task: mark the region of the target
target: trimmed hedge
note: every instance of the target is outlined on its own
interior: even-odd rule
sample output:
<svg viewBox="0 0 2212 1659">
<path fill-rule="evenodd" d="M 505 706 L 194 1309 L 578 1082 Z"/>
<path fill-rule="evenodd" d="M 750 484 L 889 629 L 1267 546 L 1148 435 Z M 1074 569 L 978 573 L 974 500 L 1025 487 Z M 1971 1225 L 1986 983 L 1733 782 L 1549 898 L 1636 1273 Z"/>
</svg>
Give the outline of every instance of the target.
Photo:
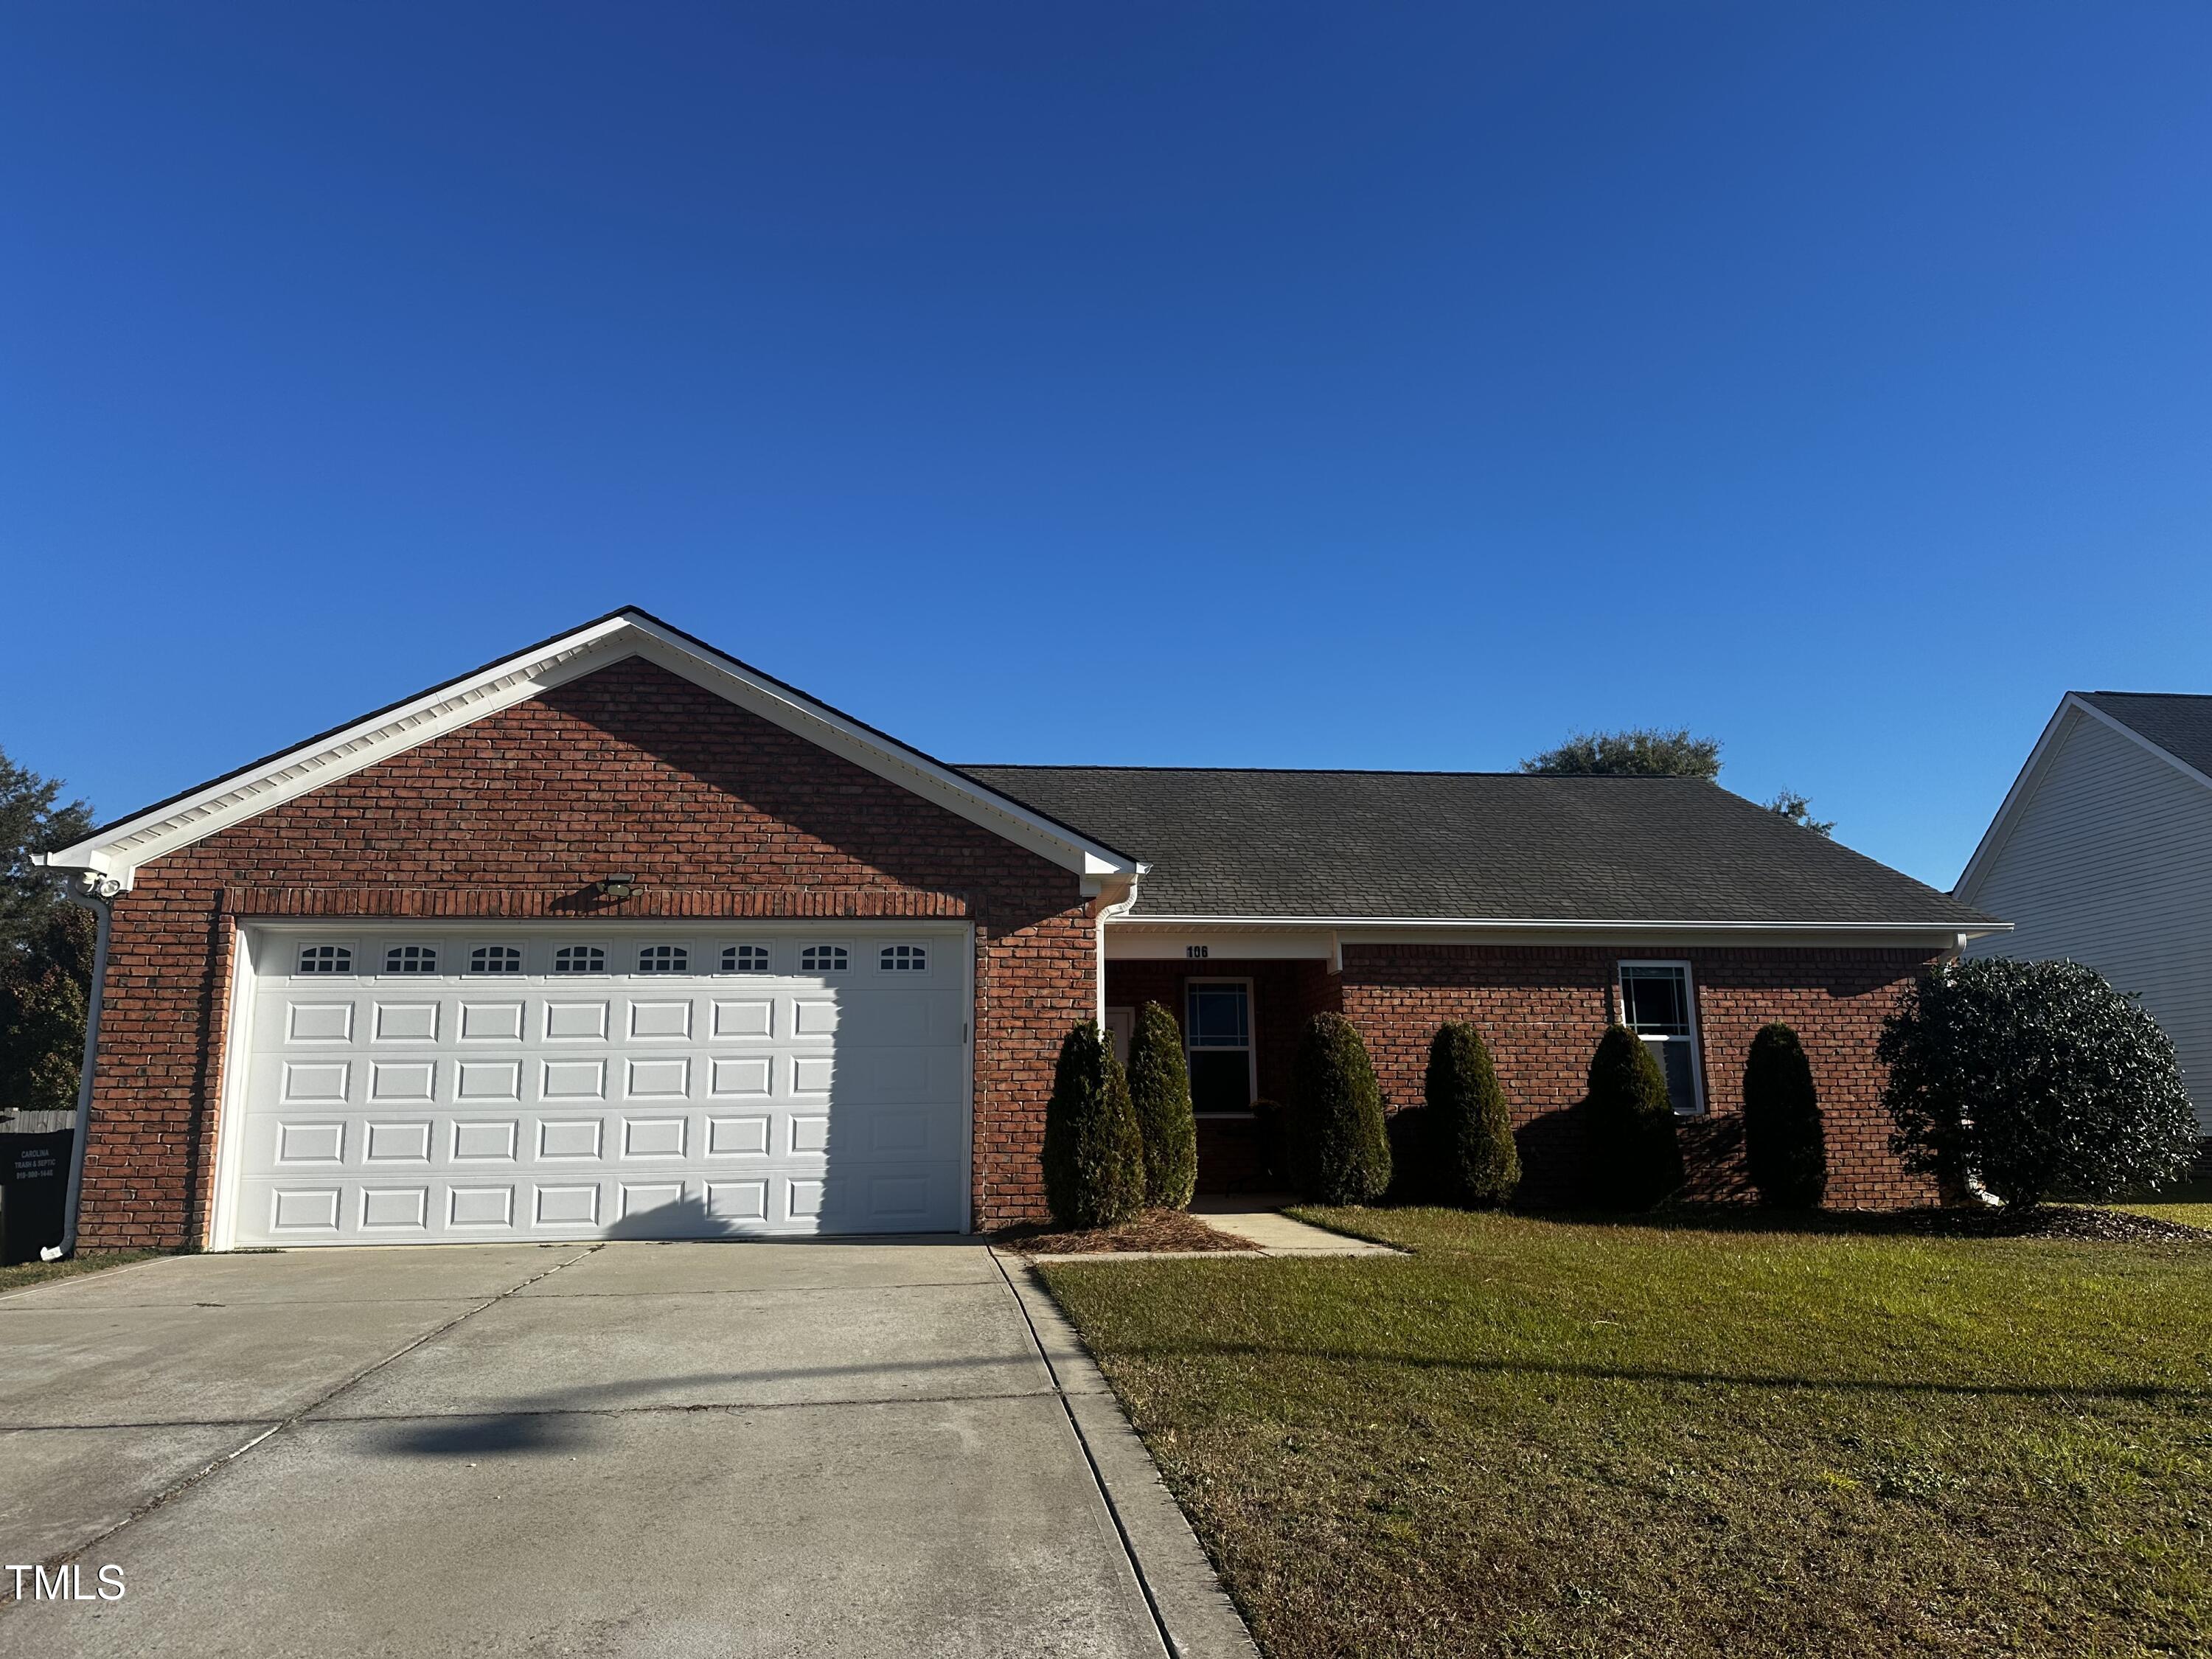
<svg viewBox="0 0 2212 1659">
<path fill-rule="evenodd" d="M 1470 1207 L 1494 1207 L 1510 1201 L 1522 1174 L 1510 1114 L 1487 1046 L 1474 1024 L 1454 1022 L 1441 1026 L 1431 1043 L 1425 1076 L 1425 1097 L 1431 1120 L 1435 1146 L 1453 1202 Z"/>
<path fill-rule="evenodd" d="M 1133 1218 L 1144 1206 L 1145 1176 L 1142 1143 L 1123 1068 L 1114 1055 L 1109 1037 L 1094 1023 L 1074 1026 L 1062 1043 L 1047 1111 L 1042 1158 L 1047 1200 L 1055 1223 L 1065 1229 L 1082 1230 L 1117 1225 Z"/>
<path fill-rule="evenodd" d="M 1351 1022 L 1340 1014 L 1325 1013 L 1314 1017 L 1303 1033 L 1295 1061 L 1288 1124 L 1292 1179 L 1301 1194 L 1311 1201 L 1326 1204 L 1366 1204 L 1380 1199 L 1390 1185 L 1392 1163 L 1379 1085 L 1362 1037 Z"/>
<path fill-rule="evenodd" d="M 1682 1186 L 1685 1170 L 1676 1134 L 1675 1116 L 1662 1072 L 1644 1041 L 1623 1026 L 1614 1025 L 1600 1039 L 1589 1067 L 1588 1092 L 1582 1106 L 1587 1133 L 1591 1196 L 1597 1204 L 1608 1209 L 1648 1210 Z"/>
<path fill-rule="evenodd" d="M 1194 1191 L 1196 1154 L 1195 1128 L 1187 1060 L 1181 1030 L 1172 1013 L 1158 1002 L 1146 1002 L 1138 1012 L 1129 1048 L 1128 1086 L 1142 1144 L 1146 1206 L 1181 1210 L 1189 1206 Z"/>
<path fill-rule="evenodd" d="M 1743 1127 L 1747 1174 L 1765 1203 L 1782 1209 L 1819 1208 L 1825 1198 L 1827 1177 L 1822 1119 L 1808 1060 L 1795 1031 L 1786 1023 L 1766 1024 L 1756 1033 L 1750 1047 L 1743 1079 Z"/>
</svg>

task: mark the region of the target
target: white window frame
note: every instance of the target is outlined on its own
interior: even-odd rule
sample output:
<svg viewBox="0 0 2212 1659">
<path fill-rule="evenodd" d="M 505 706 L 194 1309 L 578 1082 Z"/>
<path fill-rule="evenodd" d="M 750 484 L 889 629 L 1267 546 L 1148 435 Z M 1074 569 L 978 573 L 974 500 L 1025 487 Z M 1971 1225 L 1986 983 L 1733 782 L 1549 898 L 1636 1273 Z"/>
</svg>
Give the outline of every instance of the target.
<svg viewBox="0 0 2212 1659">
<path fill-rule="evenodd" d="M 741 940 L 723 944 L 716 957 L 719 972 L 743 975 L 764 975 L 775 973 L 773 948 L 757 941 Z M 760 953 L 760 964 L 754 966 L 742 965 L 744 952 L 756 951 Z"/>
<path fill-rule="evenodd" d="M 828 975 L 848 974 L 853 971 L 854 946 L 848 940 L 825 940 L 800 947 L 799 974 Z M 810 953 L 817 951 L 842 952 L 844 959 L 841 964 L 827 966 L 808 964 L 806 958 Z"/>
<path fill-rule="evenodd" d="M 1183 981 L 1183 1033 L 1187 1069 L 1194 1052 L 1234 1052 L 1219 1048 L 1198 1048 L 1190 1042 L 1190 992 L 1196 986 L 1242 986 L 1245 991 L 1247 1023 L 1245 1053 L 1248 1063 L 1248 1099 L 1257 1100 L 1257 1030 L 1255 984 L 1250 977 L 1188 975 Z M 1231 1121 L 1252 1118 L 1255 1113 L 1249 1107 L 1242 1111 L 1196 1113 L 1197 1116 L 1214 1120 Z"/>
<path fill-rule="evenodd" d="M 1707 1112 L 1697 988 L 1692 963 L 1685 959 L 1649 959 L 1623 958 L 1616 961 L 1613 988 L 1614 1018 L 1624 1028 L 1633 1030 L 1629 1024 L 1624 977 L 1626 970 L 1638 969 L 1675 970 L 1680 974 L 1684 990 L 1692 1084 L 1695 1103 L 1692 1108 L 1674 1107 L 1677 1118 L 1703 1117 Z M 1647 1045 L 1680 1040 L 1670 1036 L 1650 1036 L 1636 1033 Z M 1663 1073 L 1664 1060 L 1659 1059 Z"/>
<path fill-rule="evenodd" d="M 469 946 L 465 972 L 471 976 L 482 978 L 518 977 L 528 971 L 527 957 L 520 946 L 505 944 L 480 944 Z M 485 962 L 496 963 L 495 966 L 480 965 L 480 957 Z"/>
</svg>

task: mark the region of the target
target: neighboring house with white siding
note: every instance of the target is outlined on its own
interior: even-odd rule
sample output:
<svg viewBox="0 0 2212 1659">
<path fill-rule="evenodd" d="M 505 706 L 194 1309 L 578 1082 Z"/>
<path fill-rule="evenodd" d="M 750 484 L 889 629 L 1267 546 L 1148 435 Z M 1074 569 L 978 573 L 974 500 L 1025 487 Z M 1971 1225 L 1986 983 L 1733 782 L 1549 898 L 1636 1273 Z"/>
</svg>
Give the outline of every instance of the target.
<svg viewBox="0 0 2212 1659">
<path fill-rule="evenodd" d="M 1954 890 L 1960 901 L 2014 922 L 2012 933 L 1980 938 L 1966 946 L 1969 956 L 2073 960 L 2094 968 L 2122 991 L 2136 992 L 2175 1043 L 2201 1125 L 2212 1134 L 2212 696 L 2071 691 L 2062 701 Z"/>
</svg>

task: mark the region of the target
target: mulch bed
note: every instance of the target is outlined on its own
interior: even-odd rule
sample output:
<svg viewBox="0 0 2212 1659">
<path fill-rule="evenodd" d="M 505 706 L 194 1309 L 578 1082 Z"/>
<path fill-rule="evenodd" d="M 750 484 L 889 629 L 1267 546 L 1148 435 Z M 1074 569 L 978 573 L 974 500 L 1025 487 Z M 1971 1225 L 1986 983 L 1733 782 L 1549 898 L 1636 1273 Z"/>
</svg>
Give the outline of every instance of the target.
<svg viewBox="0 0 2212 1659">
<path fill-rule="evenodd" d="M 1010 1229 L 994 1235 L 994 1243 L 1031 1255 L 1250 1250 L 1253 1247 L 1248 1242 L 1216 1231 L 1185 1212 L 1157 1208 L 1143 1212 L 1136 1220 L 1118 1228 L 1078 1231 L 1054 1231 L 1041 1225 Z"/>
</svg>

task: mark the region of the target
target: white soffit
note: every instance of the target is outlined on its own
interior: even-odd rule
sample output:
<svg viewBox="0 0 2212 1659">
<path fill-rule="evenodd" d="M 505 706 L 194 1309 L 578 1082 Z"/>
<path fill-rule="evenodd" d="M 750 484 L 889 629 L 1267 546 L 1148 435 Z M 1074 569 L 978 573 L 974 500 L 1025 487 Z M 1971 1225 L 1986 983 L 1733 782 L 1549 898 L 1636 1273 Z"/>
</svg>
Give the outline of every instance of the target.
<svg viewBox="0 0 2212 1659">
<path fill-rule="evenodd" d="M 93 871 L 129 885 L 137 867 L 270 808 L 631 655 L 641 657 L 915 794 L 1085 878 L 1114 880 L 1134 875 L 1135 861 L 1080 835 L 635 610 L 626 610 L 498 662 L 107 826 L 40 861 L 51 867 Z"/>
</svg>

